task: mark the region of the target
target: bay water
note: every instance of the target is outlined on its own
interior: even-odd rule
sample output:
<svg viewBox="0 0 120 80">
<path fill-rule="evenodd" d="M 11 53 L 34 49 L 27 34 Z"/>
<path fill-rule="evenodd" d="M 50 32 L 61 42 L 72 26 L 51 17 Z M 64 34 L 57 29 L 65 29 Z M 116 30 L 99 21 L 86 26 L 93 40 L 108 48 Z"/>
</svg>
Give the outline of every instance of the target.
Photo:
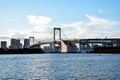
<svg viewBox="0 0 120 80">
<path fill-rule="evenodd" d="M 52 54 L 48 53 L 50 54 L 22 54 L 4 55 L 0 55 L 0 80 L 120 80 L 120 54 L 82 54 L 74 54 L 76 53 L 70 54 Z"/>
</svg>

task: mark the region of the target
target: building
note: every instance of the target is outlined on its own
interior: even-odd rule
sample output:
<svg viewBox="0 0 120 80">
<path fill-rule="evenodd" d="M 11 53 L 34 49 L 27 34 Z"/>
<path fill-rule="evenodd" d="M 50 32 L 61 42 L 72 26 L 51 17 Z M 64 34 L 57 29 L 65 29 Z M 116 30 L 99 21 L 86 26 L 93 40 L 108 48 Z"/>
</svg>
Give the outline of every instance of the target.
<svg viewBox="0 0 120 80">
<path fill-rule="evenodd" d="M 18 49 L 22 48 L 22 44 L 20 43 L 20 39 L 11 39 L 11 44 L 9 48 L 12 49 Z"/>
<path fill-rule="evenodd" d="M 7 49 L 7 42 L 5 41 L 1 41 L 1 48 L 6 49 Z"/>
<path fill-rule="evenodd" d="M 29 48 L 30 46 L 30 40 L 28 39 L 24 39 L 24 48 Z"/>
</svg>

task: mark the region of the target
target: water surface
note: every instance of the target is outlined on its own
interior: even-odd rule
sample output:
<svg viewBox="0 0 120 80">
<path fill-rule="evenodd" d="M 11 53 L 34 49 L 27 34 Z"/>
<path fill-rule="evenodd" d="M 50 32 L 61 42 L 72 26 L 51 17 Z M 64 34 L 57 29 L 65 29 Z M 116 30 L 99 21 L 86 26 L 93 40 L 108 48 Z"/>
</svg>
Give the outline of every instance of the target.
<svg viewBox="0 0 120 80">
<path fill-rule="evenodd" d="M 102 55 L 96 54 L 31 54 L 19 55 L 21 54 L 18 54 L 14 55 L 0 55 L 0 80 L 120 80 L 120 55 L 118 54 L 100 54 Z"/>
</svg>

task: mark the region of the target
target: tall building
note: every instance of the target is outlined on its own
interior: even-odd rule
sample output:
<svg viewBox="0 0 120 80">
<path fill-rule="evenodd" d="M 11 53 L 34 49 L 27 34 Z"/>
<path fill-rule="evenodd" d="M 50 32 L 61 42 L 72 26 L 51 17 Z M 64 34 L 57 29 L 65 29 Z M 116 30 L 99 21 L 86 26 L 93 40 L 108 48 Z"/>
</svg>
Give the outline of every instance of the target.
<svg viewBox="0 0 120 80">
<path fill-rule="evenodd" d="M 30 46 L 30 40 L 28 39 L 24 39 L 24 48 L 29 48 Z"/>
<path fill-rule="evenodd" d="M 20 43 L 20 39 L 11 39 L 11 42 L 10 49 L 17 49 L 22 48 L 22 44 Z"/>
<path fill-rule="evenodd" d="M 7 42 L 5 41 L 1 41 L 1 48 L 6 49 L 7 49 Z"/>
</svg>

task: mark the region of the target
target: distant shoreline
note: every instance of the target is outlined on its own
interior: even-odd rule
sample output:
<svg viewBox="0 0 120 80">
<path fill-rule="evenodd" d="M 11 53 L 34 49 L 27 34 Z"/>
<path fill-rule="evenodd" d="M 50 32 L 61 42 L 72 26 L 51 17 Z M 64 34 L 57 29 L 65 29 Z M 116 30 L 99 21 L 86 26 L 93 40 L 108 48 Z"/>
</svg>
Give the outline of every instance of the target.
<svg viewBox="0 0 120 80">
<path fill-rule="evenodd" d="M 27 48 L 21 49 L 7 49 L 7 50 L 0 48 L 0 54 L 29 54 L 38 53 L 43 54 L 45 52 L 41 49 L 31 49 Z"/>
<path fill-rule="evenodd" d="M 87 53 L 77 52 L 68 52 L 64 53 L 58 52 L 45 52 L 41 49 L 40 48 L 36 49 L 22 48 L 24 49 L 5 49 L 7 50 L 0 48 L 0 54 L 42 54 L 46 53 L 47 55 L 47 53 L 56 54 L 120 54 L 120 47 L 99 47 L 95 48 L 93 50 L 85 52 Z"/>
<path fill-rule="evenodd" d="M 95 48 L 91 51 L 87 52 L 90 53 L 102 53 L 100 54 L 104 53 L 115 54 L 113 53 L 120 54 L 120 47 L 98 47 L 96 48 Z"/>
</svg>

